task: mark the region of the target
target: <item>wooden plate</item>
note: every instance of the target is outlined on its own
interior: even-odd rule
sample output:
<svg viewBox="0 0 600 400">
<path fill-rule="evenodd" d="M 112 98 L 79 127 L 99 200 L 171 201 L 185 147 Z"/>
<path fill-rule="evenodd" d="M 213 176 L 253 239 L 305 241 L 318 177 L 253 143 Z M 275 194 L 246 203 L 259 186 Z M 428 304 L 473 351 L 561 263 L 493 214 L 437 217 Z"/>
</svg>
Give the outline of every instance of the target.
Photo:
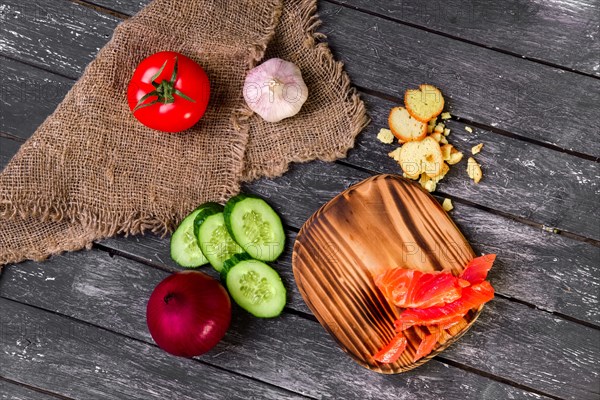
<svg viewBox="0 0 600 400">
<path fill-rule="evenodd" d="M 471 247 L 453 222 L 435 199 L 418 185 L 395 175 L 379 175 L 370 178 L 348 189 L 323 206 L 305 223 L 297 237 L 293 253 L 293 271 L 297 285 L 305 301 L 320 322 L 346 352 L 362 366 L 381 373 L 399 373 L 416 367 L 442 351 L 467 331 L 481 310 L 469 312 L 461 323 L 443 332 L 433 352 L 426 358 L 413 362 L 413 357 L 423 336 L 430 333 L 426 327 L 412 327 L 405 332 L 409 344 L 398 361 L 391 364 L 380 364 L 371 357 L 395 336 L 393 323 L 401 310 L 387 302 L 374 283 L 372 277 L 390 267 L 414 268 L 425 271 L 446 270 L 460 273 L 466 263 L 475 256 Z"/>
</svg>

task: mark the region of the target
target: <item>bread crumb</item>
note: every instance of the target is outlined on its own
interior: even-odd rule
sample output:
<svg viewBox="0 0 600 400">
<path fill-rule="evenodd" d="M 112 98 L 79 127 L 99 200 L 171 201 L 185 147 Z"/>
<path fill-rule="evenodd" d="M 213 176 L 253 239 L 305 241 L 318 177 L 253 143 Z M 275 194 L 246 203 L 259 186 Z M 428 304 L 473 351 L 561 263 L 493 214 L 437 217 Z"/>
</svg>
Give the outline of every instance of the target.
<svg viewBox="0 0 600 400">
<path fill-rule="evenodd" d="M 482 143 L 481 143 L 477 145 L 472 147 L 471 151 L 473 155 L 474 155 L 478 154 L 481 150 L 484 144 Z"/>
<path fill-rule="evenodd" d="M 423 173 L 419 179 L 419 183 L 423 188 L 429 192 L 434 192 L 436 188 L 436 182 L 432 179 L 425 173 Z"/>
<path fill-rule="evenodd" d="M 463 157 L 463 153 L 461 152 L 459 152 L 454 149 L 452 149 L 449 159 L 447 160 L 447 164 L 452 165 L 456 164 L 461 161 Z"/>
<path fill-rule="evenodd" d="M 391 130 L 385 128 L 381 128 L 377 136 L 377 139 L 383 143 L 388 144 L 389 144 L 393 143 L 395 137 L 394 136 L 391 131 Z"/>
<path fill-rule="evenodd" d="M 435 191 L 438 183 L 442 180 L 449 171 L 449 167 L 447 163 L 443 163 L 442 167 L 439 174 L 431 178 L 426 172 L 422 173 L 420 177 L 419 182 L 423 188 L 429 192 Z"/>
<path fill-rule="evenodd" d="M 454 208 L 451 199 L 447 198 L 446 198 L 443 200 L 442 207 L 446 212 L 452 211 L 451 210 Z"/>
<path fill-rule="evenodd" d="M 399 162 L 400 160 L 401 147 L 399 147 L 393 151 L 389 153 L 387 154 L 396 161 Z"/>
<path fill-rule="evenodd" d="M 448 112 L 443 112 L 441 115 L 441 119 L 444 120 L 450 119 L 451 118 L 451 114 Z"/>
<path fill-rule="evenodd" d="M 454 147 L 450 144 L 446 144 L 442 146 L 441 145 L 441 150 L 443 159 L 444 161 L 448 161 L 449 160 L 451 155 L 451 151 L 453 148 Z"/>
<path fill-rule="evenodd" d="M 427 129 L 427 133 L 429 134 L 433 133 L 434 129 L 434 125 L 428 125 Z"/>
<path fill-rule="evenodd" d="M 437 122 L 437 118 L 435 118 L 431 119 L 428 123 L 428 125 L 435 126 Z"/>
<path fill-rule="evenodd" d="M 441 140 L 442 136 L 439 132 L 435 132 L 433 133 L 432 133 L 430 137 L 431 137 L 437 141 L 439 143 Z"/>
<path fill-rule="evenodd" d="M 480 166 L 477 162 L 473 157 L 469 157 L 467 167 L 467 171 L 468 175 L 476 184 L 479 183 L 482 178 L 482 171 Z"/>
<path fill-rule="evenodd" d="M 432 180 L 428 180 L 424 185 L 423 187 L 429 192 L 434 192 L 436 188 L 436 183 Z"/>
<path fill-rule="evenodd" d="M 465 130 L 470 133 L 474 132 L 473 131 L 473 129 L 471 127 L 467 126 L 465 126 Z"/>
<path fill-rule="evenodd" d="M 448 136 L 450 134 L 451 130 L 449 128 L 445 128 L 443 134 L 445 135 L 443 136 Z"/>
</svg>

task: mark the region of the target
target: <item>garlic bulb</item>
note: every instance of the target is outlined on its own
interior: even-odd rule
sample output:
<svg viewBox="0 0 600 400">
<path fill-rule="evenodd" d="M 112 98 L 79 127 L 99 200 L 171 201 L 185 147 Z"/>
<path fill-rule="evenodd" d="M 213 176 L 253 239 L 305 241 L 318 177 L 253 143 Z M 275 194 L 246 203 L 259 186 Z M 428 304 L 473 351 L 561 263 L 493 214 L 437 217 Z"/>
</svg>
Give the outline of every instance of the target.
<svg viewBox="0 0 600 400">
<path fill-rule="evenodd" d="M 244 85 L 243 92 L 245 100 L 249 107 L 266 121 L 271 122 L 277 122 L 297 114 L 308 97 L 308 89 L 302 78 L 300 69 L 292 63 L 278 58 L 271 58 L 248 72 Z"/>
</svg>

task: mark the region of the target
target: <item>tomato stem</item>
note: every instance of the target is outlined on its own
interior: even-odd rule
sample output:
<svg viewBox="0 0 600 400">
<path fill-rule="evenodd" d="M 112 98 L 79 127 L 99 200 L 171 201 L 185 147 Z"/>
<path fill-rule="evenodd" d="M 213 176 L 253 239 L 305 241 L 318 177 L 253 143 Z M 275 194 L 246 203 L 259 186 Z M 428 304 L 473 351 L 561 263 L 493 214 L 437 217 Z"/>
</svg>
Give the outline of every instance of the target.
<svg viewBox="0 0 600 400">
<path fill-rule="evenodd" d="M 167 64 L 167 59 L 157 73 L 152 76 L 151 83 L 156 89 L 144 95 L 138 102 L 136 106 L 133 110 L 133 112 L 145 107 L 151 106 L 158 103 L 169 104 L 175 102 L 175 95 L 176 95 L 188 101 L 195 103 L 196 101 L 175 88 L 176 80 L 177 82 L 178 64 L 178 60 L 175 56 L 175 62 L 170 81 L 165 79 L 159 83 L 157 80 L 164 70 Z M 148 98 L 156 96 L 156 99 L 148 103 L 144 103 Z"/>
</svg>

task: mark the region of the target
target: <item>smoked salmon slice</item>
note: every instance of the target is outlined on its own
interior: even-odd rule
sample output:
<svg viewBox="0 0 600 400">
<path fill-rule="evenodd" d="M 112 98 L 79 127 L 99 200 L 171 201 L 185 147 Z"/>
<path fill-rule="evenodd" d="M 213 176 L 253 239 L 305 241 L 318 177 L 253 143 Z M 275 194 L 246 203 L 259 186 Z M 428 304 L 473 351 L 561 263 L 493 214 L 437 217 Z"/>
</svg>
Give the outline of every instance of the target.
<svg viewBox="0 0 600 400">
<path fill-rule="evenodd" d="M 437 272 L 427 273 L 416 270 L 401 268 L 392 268 L 379 275 L 374 277 L 375 284 L 389 301 L 398 307 L 405 309 L 394 323 L 397 334 L 387 345 L 374 355 L 374 359 L 381 363 L 391 363 L 396 361 L 405 350 L 407 346 L 407 340 L 402 331 L 416 325 L 428 326 L 431 333 L 423 337 L 413 358 L 414 362 L 430 354 L 437 343 L 443 330 L 447 329 L 459 323 L 469 311 L 479 307 L 494 297 L 494 289 L 486 279 L 496 257 L 495 253 L 473 259 L 469 262 L 458 278 L 447 272 Z"/>
<path fill-rule="evenodd" d="M 374 279 L 376 285 L 388 300 L 398 307 L 403 308 L 426 308 L 445 305 L 454 301 L 460 298 L 463 287 L 469 286 L 469 282 L 455 277 L 450 272 L 439 272 L 427 273 L 416 270 L 400 268 L 388 269 L 388 270 Z"/>
<path fill-rule="evenodd" d="M 471 284 L 477 284 L 482 282 L 486 280 L 487 275 L 493 264 L 495 260 L 496 256 L 495 254 L 489 254 L 479 257 L 475 258 L 469 262 L 460 276 L 463 279 L 467 281 Z"/>
<path fill-rule="evenodd" d="M 432 307 L 424 309 L 408 309 L 402 312 L 399 318 L 395 323 L 395 327 L 397 331 L 402 331 L 414 325 L 446 325 L 467 314 L 471 309 L 476 308 L 494 298 L 494 289 L 488 281 L 483 282 L 467 287 L 462 290 L 462 296 L 457 300 L 444 306 L 438 307 Z"/>
<path fill-rule="evenodd" d="M 421 342 L 414 356 L 413 361 L 414 362 L 431 353 L 434 347 L 437 343 L 439 338 L 439 333 L 433 333 L 424 337 Z"/>
<path fill-rule="evenodd" d="M 380 351 L 373 356 L 375 360 L 381 363 L 392 363 L 396 361 L 404 351 L 407 345 L 407 340 L 403 333 L 399 332 L 385 347 L 383 347 Z"/>
</svg>

